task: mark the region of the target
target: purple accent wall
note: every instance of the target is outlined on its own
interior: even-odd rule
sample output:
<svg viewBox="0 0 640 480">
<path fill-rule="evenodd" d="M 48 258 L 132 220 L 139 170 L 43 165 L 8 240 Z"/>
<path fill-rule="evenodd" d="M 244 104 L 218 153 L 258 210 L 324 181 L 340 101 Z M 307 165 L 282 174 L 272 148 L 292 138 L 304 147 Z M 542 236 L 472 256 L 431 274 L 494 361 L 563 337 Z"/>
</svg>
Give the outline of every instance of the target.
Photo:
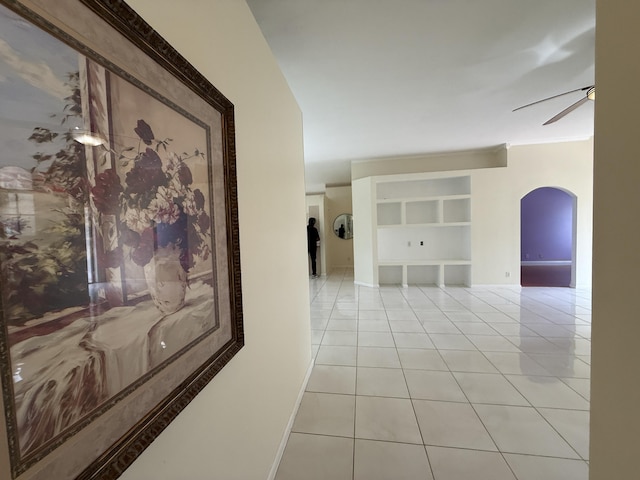
<svg viewBox="0 0 640 480">
<path fill-rule="evenodd" d="M 550 187 L 543 187 L 532 191 L 521 199 L 521 261 L 529 261 L 572 260 L 573 209 L 574 201 L 571 195 L 559 189 Z"/>
</svg>

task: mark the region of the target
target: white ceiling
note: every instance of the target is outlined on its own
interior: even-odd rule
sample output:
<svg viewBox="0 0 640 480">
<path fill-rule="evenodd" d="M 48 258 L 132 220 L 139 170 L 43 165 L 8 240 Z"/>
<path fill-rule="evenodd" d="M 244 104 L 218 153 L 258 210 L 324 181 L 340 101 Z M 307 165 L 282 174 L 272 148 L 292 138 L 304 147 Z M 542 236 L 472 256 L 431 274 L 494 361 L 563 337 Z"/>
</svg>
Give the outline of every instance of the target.
<svg viewBox="0 0 640 480">
<path fill-rule="evenodd" d="M 325 186 L 350 184 L 350 162 L 354 160 L 457 151 L 506 144 L 544 143 L 589 138 L 593 133 L 593 102 L 588 102 L 558 122 L 544 127 L 542 123 L 585 95 L 581 91 L 512 113 L 513 108 L 547 97 L 594 83 L 595 0 L 246 0 L 249 5 L 303 112 L 307 193 L 323 191 Z"/>
</svg>

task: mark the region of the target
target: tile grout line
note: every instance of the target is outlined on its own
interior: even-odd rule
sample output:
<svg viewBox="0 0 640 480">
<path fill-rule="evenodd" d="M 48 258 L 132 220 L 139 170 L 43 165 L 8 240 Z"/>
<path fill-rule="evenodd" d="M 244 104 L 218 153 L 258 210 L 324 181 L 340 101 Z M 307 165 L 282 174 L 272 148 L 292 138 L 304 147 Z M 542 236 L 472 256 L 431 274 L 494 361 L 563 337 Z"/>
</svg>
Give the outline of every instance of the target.
<svg viewBox="0 0 640 480">
<path fill-rule="evenodd" d="M 357 416 L 358 394 L 357 390 L 358 380 L 359 350 L 359 324 L 360 286 L 354 286 L 354 292 L 356 292 L 357 303 L 356 318 L 356 349 L 355 353 L 356 355 L 355 368 L 354 391 L 354 400 L 353 441 L 352 464 L 352 480 L 355 480 L 356 458 L 356 432 Z"/>
</svg>

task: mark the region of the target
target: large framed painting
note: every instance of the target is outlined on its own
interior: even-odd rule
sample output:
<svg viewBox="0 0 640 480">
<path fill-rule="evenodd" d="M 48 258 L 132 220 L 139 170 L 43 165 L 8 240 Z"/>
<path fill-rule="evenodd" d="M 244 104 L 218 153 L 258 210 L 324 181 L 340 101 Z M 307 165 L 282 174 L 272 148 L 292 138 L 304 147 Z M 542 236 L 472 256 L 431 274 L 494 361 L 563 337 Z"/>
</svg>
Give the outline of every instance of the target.
<svg viewBox="0 0 640 480">
<path fill-rule="evenodd" d="M 0 477 L 26 479 L 117 478 L 243 345 L 233 105 L 121 0 L 0 0 L 0 368 L 4 417 L 0 427 Z"/>
</svg>

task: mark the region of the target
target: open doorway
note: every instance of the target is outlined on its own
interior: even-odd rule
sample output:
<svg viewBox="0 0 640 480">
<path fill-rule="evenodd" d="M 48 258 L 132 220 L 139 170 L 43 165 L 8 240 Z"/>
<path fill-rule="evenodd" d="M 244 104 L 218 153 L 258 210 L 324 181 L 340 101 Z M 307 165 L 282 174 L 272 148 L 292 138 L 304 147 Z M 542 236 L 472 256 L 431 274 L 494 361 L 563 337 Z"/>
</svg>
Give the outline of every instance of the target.
<svg viewBox="0 0 640 480">
<path fill-rule="evenodd" d="M 575 278 L 576 196 L 562 189 L 552 187 L 541 187 L 530 192 L 521 199 L 521 286 L 575 287 Z"/>
<path fill-rule="evenodd" d="M 317 205 L 309 205 L 307 215 L 307 224 L 310 218 L 315 218 L 316 222 L 315 226 L 318 230 L 318 232 L 322 232 L 320 224 L 320 207 Z M 320 266 L 324 264 L 322 264 L 322 259 L 321 248 L 318 248 L 317 251 L 316 256 L 317 272 L 320 273 Z M 308 255 L 308 267 L 309 275 L 313 274 L 312 273 L 311 260 Z M 322 234 L 319 235 L 322 237 Z"/>
</svg>

